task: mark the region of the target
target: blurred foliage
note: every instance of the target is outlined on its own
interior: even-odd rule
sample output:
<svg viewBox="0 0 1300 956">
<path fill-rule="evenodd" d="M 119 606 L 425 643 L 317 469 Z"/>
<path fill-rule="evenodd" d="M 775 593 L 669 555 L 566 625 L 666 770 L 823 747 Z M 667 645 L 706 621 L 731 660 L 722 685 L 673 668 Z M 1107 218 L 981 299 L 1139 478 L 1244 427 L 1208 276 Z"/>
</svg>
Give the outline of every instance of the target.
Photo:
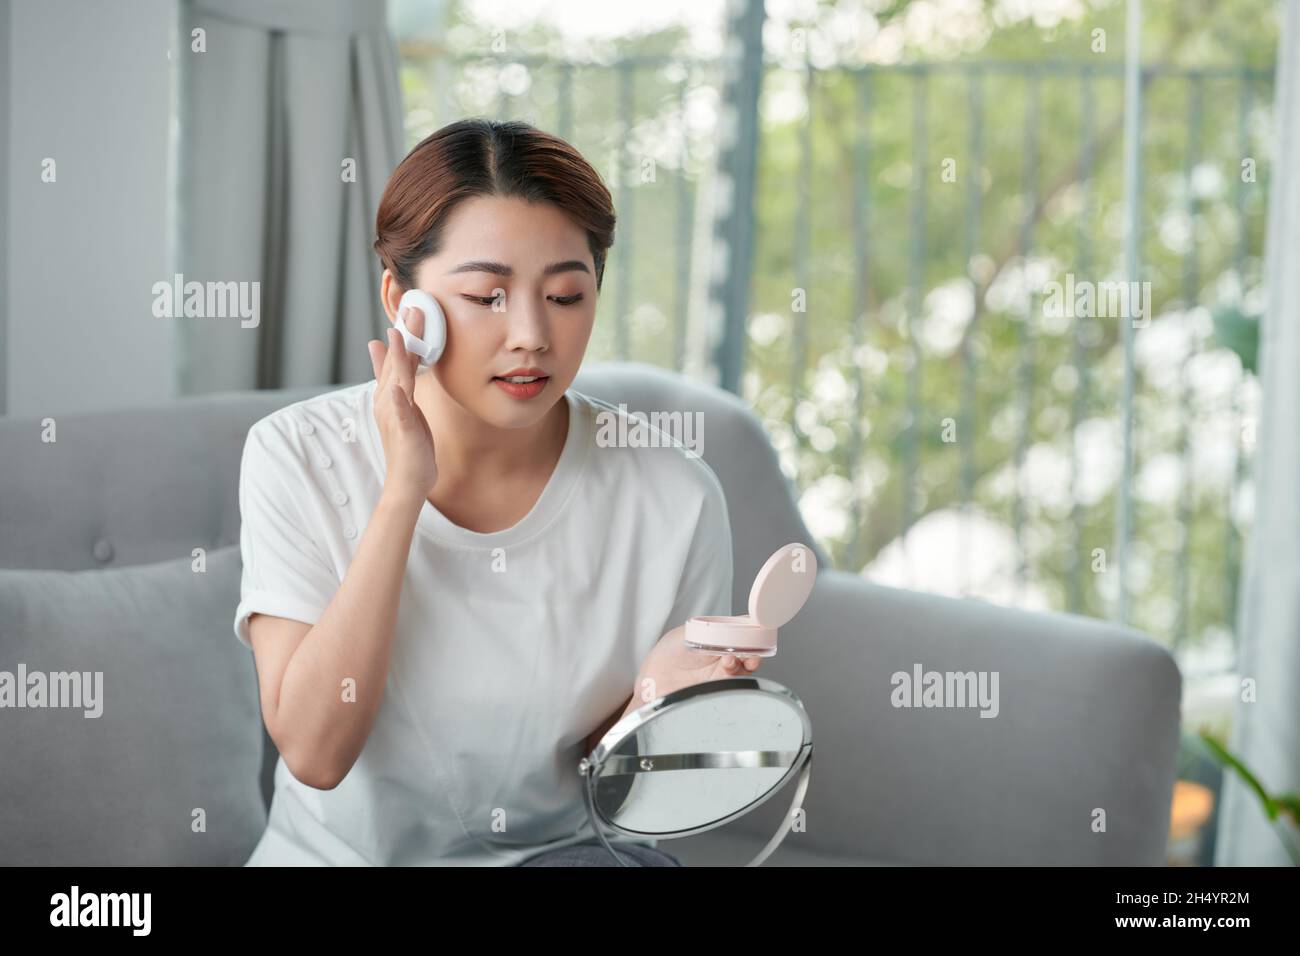
<svg viewBox="0 0 1300 956">
<path fill-rule="evenodd" d="M 767 425 L 812 529 L 842 567 L 860 570 L 902 533 L 904 493 L 910 494 L 915 518 L 968 504 L 1017 533 L 1027 580 L 1052 607 L 1100 616 L 1110 613 L 1116 582 L 1093 570 L 1098 549 L 1112 550 L 1119 488 L 1114 468 L 1123 400 L 1123 334 L 1115 318 L 1052 320 L 1041 307 L 1045 281 L 1109 281 L 1123 276 L 1124 194 L 1122 143 L 1124 4 L 1116 0 L 844 2 L 768 8 L 749 340 L 743 391 Z M 1248 470 L 1250 447 L 1240 439 L 1253 408 L 1277 11 L 1272 0 L 1194 0 L 1143 6 L 1144 109 L 1140 250 L 1142 278 L 1151 282 L 1151 323 L 1135 335 L 1134 462 L 1129 585 L 1132 624 L 1171 643 L 1230 642 L 1244 521 L 1230 510 Z M 508 31 L 458 2 L 443 41 L 404 46 L 402 75 L 410 143 L 461 114 L 523 118 L 568 137 L 607 177 L 619 211 L 618 238 L 607 267 L 591 359 L 616 358 L 616 325 L 626 322 L 630 358 L 673 367 L 687 318 L 700 316 L 701 201 L 708 196 L 719 92 L 718 66 L 695 56 L 685 26 L 573 42 L 547 16 Z M 855 242 L 854 203 L 865 211 L 864 247 Z M 944 441 L 944 422 L 958 423 L 957 441 Z M 945 66 L 922 75 L 907 67 L 918 62 Z M 795 312 L 796 289 L 806 290 L 807 312 Z M 944 159 L 955 161 L 952 182 L 940 173 Z M 633 67 L 631 57 L 671 58 Z M 855 304 L 865 275 L 865 309 Z M 553 62 L 525 65 L 525 53 Z"/>
<path fill-rule="evenodd" d="M 1222 347 L 1229 349 L 1238 356 L 1244 368 L 1254 375 L 1258 374 L 1257 365 L 1259 342 L 1260 316 L 1256 314 L 1246 315 L 1238 308 L 1229 304 L 1216 309 L 1214 313 L 1215 343 Z"/>
</svg>

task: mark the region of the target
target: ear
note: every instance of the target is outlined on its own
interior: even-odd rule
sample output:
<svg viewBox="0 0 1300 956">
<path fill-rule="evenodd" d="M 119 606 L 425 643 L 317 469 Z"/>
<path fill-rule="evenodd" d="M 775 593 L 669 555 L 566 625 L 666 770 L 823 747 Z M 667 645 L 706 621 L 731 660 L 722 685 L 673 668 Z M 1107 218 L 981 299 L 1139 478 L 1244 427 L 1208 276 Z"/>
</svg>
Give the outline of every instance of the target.
<svg viewBox="0 0 1300 956">
<path fill-rule="evenodd" d="M 382 274 L 380 291 L 381 303 L 390 324 L 395 324 L 397 316 L 397 309 L 404 291 L 395 277 L 389 269 L 385 269 Z"/>
</svg>

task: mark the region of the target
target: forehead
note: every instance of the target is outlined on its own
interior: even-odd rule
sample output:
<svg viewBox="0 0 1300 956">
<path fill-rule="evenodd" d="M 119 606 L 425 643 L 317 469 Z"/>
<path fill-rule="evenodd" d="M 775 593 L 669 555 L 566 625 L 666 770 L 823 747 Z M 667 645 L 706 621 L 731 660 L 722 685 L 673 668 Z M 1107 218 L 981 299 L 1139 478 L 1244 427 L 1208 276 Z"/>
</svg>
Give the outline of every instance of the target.
<svg viewBox="0 0 1300 956">
<path fill-rule="evenodd" d="M 518 197 L 505 197 L 494 195 L 477 195 L 460 202 L 452 212 L 445 225 L 442 249 L 435 260 L 442 262 L 467 258 L 494 258 L 509 262 L 511 257 L 522 263 L 533 259 L 548 258 L 562 252 L 576 258 L 589 257 L 585 232 L 556 205 L 546 202 L 531 202 Z"/>
</svg>

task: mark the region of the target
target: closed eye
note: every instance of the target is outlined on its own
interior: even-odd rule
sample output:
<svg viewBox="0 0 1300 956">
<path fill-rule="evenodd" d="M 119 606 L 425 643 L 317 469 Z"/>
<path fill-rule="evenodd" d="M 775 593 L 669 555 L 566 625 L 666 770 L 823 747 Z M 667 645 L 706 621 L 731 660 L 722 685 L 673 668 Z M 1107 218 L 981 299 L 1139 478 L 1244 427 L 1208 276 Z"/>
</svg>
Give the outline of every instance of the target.
<svg viewBox="0 0 1300 956">
<path fill-rule="evenodd" d="M 553 301 L 562 306 L 571 306 L 585 298 L 581 292 L 570 296 L 555 296 L 549 297 Z M 480 297 L 469 294 L 463 294 L 462 297 L 470 301 L 486 306 L 491 306 L 496 300 L 495 296 Z"/>
</svg>

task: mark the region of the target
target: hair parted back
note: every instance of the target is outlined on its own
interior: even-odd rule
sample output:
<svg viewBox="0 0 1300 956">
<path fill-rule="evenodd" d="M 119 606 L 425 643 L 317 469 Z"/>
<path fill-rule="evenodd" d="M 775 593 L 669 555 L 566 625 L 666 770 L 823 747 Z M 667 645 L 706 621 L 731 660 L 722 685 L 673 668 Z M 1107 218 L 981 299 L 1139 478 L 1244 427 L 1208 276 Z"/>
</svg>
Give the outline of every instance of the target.
<svg viewBox="0 0 1300 956">
<path fill-rule="evenodd" d="M 458 202 L 475 195 L 498 195 L 554 204 L 586 232 L 595 267 L 596 284 L 600 288 L 607 252 L 614 240 L 616 217 L 610 192 L 596 170 L 570 143 L 521 121 L 497 121 L 469 117 L 442 127 L 417 144 L 398 165 L 386 185 L 378 208 L 373 246 L 384 268 L 390 269 L 403 292 L 414 287 L 417 264 L 440 251 L 445 223 Z"/>
</svg>

